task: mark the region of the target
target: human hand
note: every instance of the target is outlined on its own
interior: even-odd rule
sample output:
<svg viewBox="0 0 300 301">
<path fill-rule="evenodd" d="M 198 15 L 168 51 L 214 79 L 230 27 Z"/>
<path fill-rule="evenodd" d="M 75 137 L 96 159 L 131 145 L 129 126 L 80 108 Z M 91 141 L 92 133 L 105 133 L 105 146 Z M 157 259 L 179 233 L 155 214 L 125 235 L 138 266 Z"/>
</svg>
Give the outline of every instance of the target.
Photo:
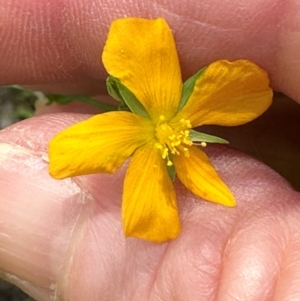
<svg viewBox="0 0 300 301">
<path fill-rule="evenodd" d="M 190 194 L 178 183 L 177 187 L 183 231 L 177 240 L 159 245 L 131 238 L 124 240 L 120 222 L 120 205 L 124 167 L 113 175 L 94 175 L 60 181 L 53 180 L 48 176 L 47 163 L 43 160 L 49 139 L 58 131 L 87 116 L 69 113 L 41 117 L 27 120 L 0 132 L 0 182 L 1 188 L 0 205 L 0 267 L 4 277 L 18 285 L 39 300 L 49 300 L 54 296 L 59 300 L 229 300 L 289 300 L 299 294 L 300 257 L 297 253 L 299 248 L 299 195 L 279 176 L 264 165 L 245 155 L 224 147 L 207 149 L 213 162 L 236 196 L 238 206 L 232 210 L 202 201 Z M 300 69 L 297 65 L 299 40 L 294 32 L 300 15 L 300 4 L 285 5 L 268 1 L 249 1 L 241 5 L 238 1 L 221 1 L 179 4 L 142 4 L 138 2 L 121 4 L 72 1 L 61 6 L 61 2 L 35 1 L 24 1 L 17 5 L 12 1 L 3 3 L 1 22 L 4 60 L 0 63 L 3 73 L 0 79 L 3 84 L 15 82 L 38 86 L 53 92 L 82 93 L 103 93 L 105 74 L 99 58 L 111 20 L 126 15 L 146 17 L 164 16 L 175 33 L 185 78 L 210 62 L 222 58 L 232 59 L 246 58 L 254 61 L 269 72 L 273 87 L 300 101 L 300 91 L 297 80 Z M 30 11 L 29 25 L 25 26 Z"/>
</svg>

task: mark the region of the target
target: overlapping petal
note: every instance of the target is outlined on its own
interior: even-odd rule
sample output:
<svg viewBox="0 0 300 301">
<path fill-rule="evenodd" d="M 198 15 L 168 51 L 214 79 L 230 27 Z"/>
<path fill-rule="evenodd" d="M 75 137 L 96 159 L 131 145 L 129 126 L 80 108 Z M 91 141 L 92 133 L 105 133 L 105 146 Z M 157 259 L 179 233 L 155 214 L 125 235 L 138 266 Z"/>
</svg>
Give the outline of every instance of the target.
<svg viewBox="0 0 300 301">
<path fill-rule="evenodd" d="M 122 211 L 123 225 L 126 236 L 133 236 L 155 242 L 162 242 L 167 240 L 176 238 L 180 231 L 180 225 L 176 198 L 172 183 L 166 169 L 166 165 L 161 156 L 160 152 L 151 145 L 147 145 L 137 149 L 130 163 L 126 176 L 124 185 Z"/>
<path fill-rule="evenodd" d="M 119 79 L 121 83 L 134 93 L 137 98 L 144 106 L 148 113 L 154 120 L 158 119 L 159 115 L 164 115 L 168 119 L 174 115 L 178 106 L 182 87 L 181 72 L 174 39 L 171 31 L 167 23 L 162 19 L 150 20 L 134 18 L 128 18 L 113 21 L 108 36 L 102 57 L 105 68 L 109 74 Z"/>
<path fill-rule="evenodd" d="M 231 207 L 235 206 L 235 201 L 234 197 L 229 189 L 222 180 L 217 173 L 204 152 L 193 145 L 189 150 L 190 157 L 182 156 L 173 156 L 173 160 L 175 167 L 176 172 L 181 182 L 191 191 L 196 195 L 206 200 L 217 203 L 227 206 Z"/>
<path fill-rule="evenodd" d="M 142 118 L 129 112 L 111 112 L 98 115 L 76 124 L 57 134 L 51 141 L 49 145 L 49 172 L 54 178 L 61 179 L 71 176 L 75 176 L 96 173 L 111 173 L 121 166 L 128 157 L 140 146 L 146 143 L 153 138 L 153 128 L 150 124 L 149 120 Z"/>
<path fill-rule="evenodd" d="M 228 126 L 234 126 L 246 123 L 256 118 L 266 111 L 271 104 L 272 100 L 272 91 L 269 85 L 269 80 L 266 72 L 252 62 L 245 60 L 240 60 L 232 62 L 221 60 L 210 64 L 196 82 L 194 90 L 187 103 L 176 117 L 176 120 L 183 118 L 189 119 L 194 127 L 206 124 L 210 124 Z"/>
</svg>

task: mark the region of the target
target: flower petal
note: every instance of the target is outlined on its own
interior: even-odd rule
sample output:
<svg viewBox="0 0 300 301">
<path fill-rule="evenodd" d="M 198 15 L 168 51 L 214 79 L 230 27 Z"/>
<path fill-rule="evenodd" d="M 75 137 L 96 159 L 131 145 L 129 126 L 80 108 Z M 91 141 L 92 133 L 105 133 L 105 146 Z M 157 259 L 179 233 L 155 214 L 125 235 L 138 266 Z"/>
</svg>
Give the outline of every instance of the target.
<svg viewBox="0 0 300 301">
<path fill-rule="evenodd" d="M 109 74 L 119 79 L 137 98 L 143 105 L 151 117 L 155 120 L 161 115 L 165 115 L 167 119 L 172 118 L 177 109 L 180 98 L 182 86 L 180 67 L 173 35 L 167 23 L 162 19 L 150 20 L 135 18 L 127 18 L 113 21 L 108 36 L 102 57 L 105 68 Z"/>
<path fill-rule="evenodd" d="M 49 145 L 49 155 L 50 163 L 49 167 L 51 176 L 55 178 L 60 179 L 72 176 L 102 172 L 113 172 L 122 165 L 127 158 L 134 152 L 136 148 L 142 145 L 153 138 L 153 128 L 149 120 L 140 117 L 129 112 L 111 112 L 100 114 L 84 121 L 78 123 L 57 134 L 51 141 Z"/>
<path fill-rule="evenodd" d="M 123 200 L 122 211 L 124 232 L 126 236 L 133 236 L 155 242 L 163 242 L 167 240 L 176 238 L 180 231 L 180 224 L 176 198 L 172 183 L 166 169 L 166 165 L 159 151 L 153 147 L 149 146 L 145 146 L 138 149 L 131 160 L 126 176 L 124 184 Z"/>
<path fill-rule="evenodd" d="M 174 155 L 172 158 L 174 163 L 176 172 L 181 182 L 191 191 L 196 195 L 200 197 L 209 201 L 221 204 L 227 206 L 231 207 L 235 206 L 235 201 L 234 197 L 229 189 L 219 176 L 210 162 L 208 158 L 204 152 L 196 147 L 193 146 L 189 148 L 190 157 Z"/>
<path fill-rule="evenodd" d="M 246 123 L 256 118 L 266 111 L 271 104 L 272 100 L 272 91 L 269 85 L 269 81 L 267 73 L 262 69 L 250 61 L 242 60 L 231 62 L 225 60 L 221 60 L 210 64 L 196 82 L 194 90 L 186 105 L 178 115 L 176 119 L 184 118 L 189 119 L 193 127 L 199 126 L 205 124 L 211 124 L 227 126 L 233 126 Z"/>
</svg>

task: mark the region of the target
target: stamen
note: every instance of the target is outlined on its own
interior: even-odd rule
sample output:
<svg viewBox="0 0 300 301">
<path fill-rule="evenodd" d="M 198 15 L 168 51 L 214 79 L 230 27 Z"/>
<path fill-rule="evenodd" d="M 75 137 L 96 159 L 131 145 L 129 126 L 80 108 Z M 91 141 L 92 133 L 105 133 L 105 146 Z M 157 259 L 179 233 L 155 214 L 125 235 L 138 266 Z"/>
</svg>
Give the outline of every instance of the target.
<svg viewBox="0 0 300 301">
<path fill-rule="evenodd" d="M 162 157 L 163 159 L 167 158 L 169 151 L 169 149 L 168 148 L 164 148 L 164 150 L 162 152 Z"/>
<path fill-rule="evenodd" d="M 189 157 L 190 156 L 188 148 L 183 148 L 184 155 L 185 157 Z"/>
<path fill-rule="evenodd" d="M 189 120 L 181 119 L 179 123 L 170 125 L 166 120 L 164 115 L 160 115 L 159 120 L 156 126 L 156 136 L 158 141 L 154 146 L 161 151 L 161 156 L 166 162 L 167 166 L 172 166 L 173 164 L 172 159 L 171 161 L 169 155 L 179 155 L 181 154 L 189 158 L 189 150 L 187 146 L 191 146 L 193 143 L 190 139 L 190 133 L 189 128 L 191 128 L 191 124 Z"/>
<path fill-rule="evenodd" d="M 183 140 L 184 144 L 191 145 L 193 144 L 193 142 L 187 138 L 184 138 Z"/>
<path fill-rule="evenodd" d="M 173 164 L 174 163 L 170 160 L 167 161 L 167 166 L 172 166 Z"/>
<path fill-rule="evenodd" d="M 192 128 L 192 126 L 189 120 L 185 119 L 181 119 L 180 121 L 181 125 L 188 128 Z"/>
<path fill-rule="evenodd" d="M 162 150 L 160 149 L 164 149 L 163 148 L 162 144 L 158 143 L 155 143 L 155 146 L 156 148 Z"/>
<path fill-rule="evenodd" d="M 178 150 L 174 147 L 174 148 L 171 149 L 171 153 L 175 155 L 179 155 L 180 154 Z"/>
</svg>

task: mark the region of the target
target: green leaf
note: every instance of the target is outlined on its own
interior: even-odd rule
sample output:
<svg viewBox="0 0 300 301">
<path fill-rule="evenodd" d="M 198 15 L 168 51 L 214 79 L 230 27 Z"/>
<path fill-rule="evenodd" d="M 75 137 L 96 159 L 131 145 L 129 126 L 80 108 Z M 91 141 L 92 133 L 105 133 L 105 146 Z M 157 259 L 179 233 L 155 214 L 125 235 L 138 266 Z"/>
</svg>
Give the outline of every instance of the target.
<svg viewBox="0 0 300 301">
<path fill-rule="evenodd" d="M 174 165 L 168 166 L 167 164 L 167 171 L 169 176 L 172 181 L 173 182 L 174 182 L 176 173 Z"/>
<path fill-rule="evenodd" d="M 219 137 L 203 133 L 198 132 L 193 130 L 190 130 L 190 134 L 189 137 L 191 141 L 196 142 L 201 142 L 214 143 L 227 144 L 230 143 L 226 140 Z"/>
<path fill-rule="evenodd" d="M 179 103 L 179 104 L 177 112 L 178 112 L 185 106 L 189 99 L 194 89 L 195 84 L 198 79 L 203 73 L 205 71 L 206 67 L 204 67 L 191 77 L 187 80 L 184 82 L 182 90 L 181 99 Z"/>
<path fill-rule="evenodd" d="M 20 106 L 20 107 L 17 108 L 15 112 L 15 116 L 19 119 L 25 119 L 29 118 L 33 116 L 33 112 L 29 109 L 25 107 Z"/>
<path fill-rule="evenodd" d="M 141 103 L 131 91 L 116 78 L 112 76 L 110 76 L 107 80 L 107 86 L 108 92 L 112 97 L 121 102 L 121 104 L 124 102 L 132 112 L 143 117 L 149 118 L 149 116 L 143 105 Z"/>
<path fill-rule="evenodd" d="M 81 95 L 67 95 L 49 94 L 44 95 L 46 96 L 46 97 L 49 101 L 47 104 L 49 105 L 53 103 L 57 103 L 63 105 L 69 104 L 69 103 L 73 101 L 77 101 L 91 105 L 100 109 L 107 112 L 110 111 L 114 111 L 118 110 L 117 106 L 101 102 L 93 99 L 87 96 Z"/>
<path fill-rule="evenodd" d="M 19 95 L 21 99 L 28 98 L 34 98 L 36 101 L 37 97 L 35 94 L 35 91 L 34 91 L 27 89 L 23 88 L 22 86 L 16 85 L 9 85 L 7 86 L 3 86 L 1 87 L 11 89 L 15 91 L 20 94 Z"/>
</svg>

